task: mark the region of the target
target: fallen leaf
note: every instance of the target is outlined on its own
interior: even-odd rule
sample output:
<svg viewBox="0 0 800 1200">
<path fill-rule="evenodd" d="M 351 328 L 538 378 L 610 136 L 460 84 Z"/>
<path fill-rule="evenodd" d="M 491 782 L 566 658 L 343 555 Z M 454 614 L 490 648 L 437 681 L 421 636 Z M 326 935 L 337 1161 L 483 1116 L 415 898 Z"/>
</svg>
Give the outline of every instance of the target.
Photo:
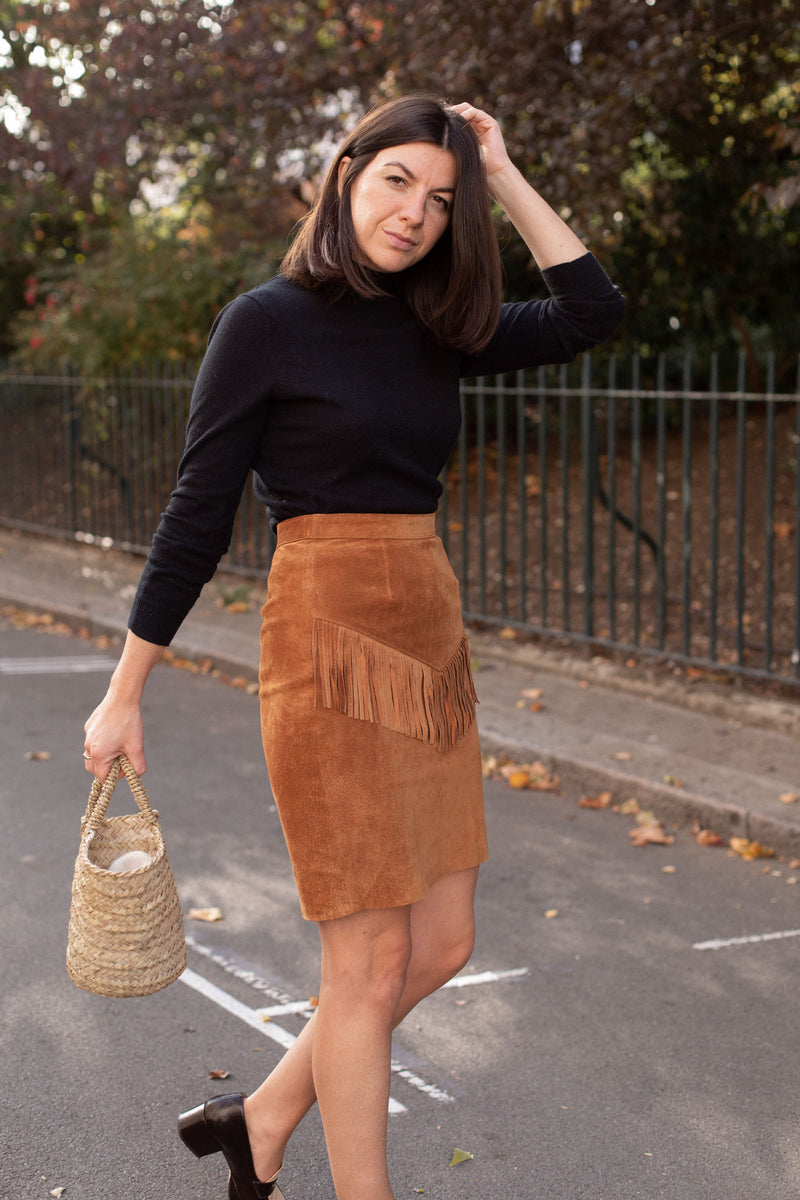
<svg viewBox="0 0 800 1200">
<path fill-rule="evenodd" d="M 522 789 L 528 787 L 530 780 L 530 774 L 526 771 L 515 771 L 507 777 L 507 781 L 510 787 L 517 789 Z"/>
<path fill-rule="evenodd" d="M 244 601 L 235 601 L 226 605 L 225 608 L 228 613 L 244 613 L 249 611 L 250 607 L 248 603 Z"/>
<path fill-rule="evenodd" d="M 790 791 L 781 794 L 779 798 L 781 803 L 788 804 L 796 803 L 800 798 L 800 794 Z"/>
<path fill-rule="evenodd" d="M 312 994 L 309 998 L 309 1007 L 317 1007 L 319 1004 L 319 996 Z"/>
<path fill-rule="evenodd" d="M 537 702 L 535 702 L 530 704 L 529 709 L 533 713 L 543 711 L 545 706 Z"/>
<path fill-rule="evenodd" d="M 499 632 L 498 636 L 505 640 L 516 640 L 518 636 L 517 631 L 511 627 L 504 627 Z"/>
<path fill-rule="evenodd" d="M 272 1017 L 269 1015 L 264 1013 L 260 1013 L 260 1018 L 263 1023 L 267 1023 L 272 1021 Z"/>
<path fill-rule="evenodd" d="M 585 680 L 581 680 L 579 683 L 579 687 L 583 689 L 589 689 L 590 685 L 589 681 Z"/>
<path fill-rule="evenodd" d="M 50 752 L 41 750 L 25 751 L 25 759 L 32 761 L 45 761 L 49 760 L 51 756 Z"/>
<path fill-rule="evenodd" d="M 210 1069 L 207 1076 L 211 1079 L 222 1080 L 230 1078 L 230 1072 L 225 1069 Z"/>
<path fill-rule="evenodd" d="M 680 788 L 684 786 L 682 780 L 671 774 L 665 774 L 662 780 L 668 785 L 676 788 Z"/>
<path fill-rule="evenodd" d="M 774 522 L 773 527 L 773 531 L 776 538 L 781 539 L 786 539 L 790 538 L 795 529 L 791 522 Z"/>
<path fill-rule="evenodd" d="M 66 1189 L 65 1186 L 58 1186 L 58 1187 L 51 1189 L 49 1194 L 57 1200 L 61 1200 L 60 1199 Z"/>
<path fill-rule="evenodd" d="M 729 843 L 730 851 L 746 860 L 753 860 L 757 858 L 770 858 L 774 857 L 774 850 L 766 847 L 756 841 L 751 841 L 745 838 L 731 838 Z"/>
<path fill-rule="evenodd" d="M 648 810 L 638 811 L 635 818 L 638 825 L 646 826 L 659 824 L 658 820 L 653 812 Z"/>
<path fill-rule="evenodd" d="M 624 751 L 613 754 L 613 758 L 617 761 L 630 761 L 633 757 L 631 752 Z"/>
<path fill-rule="evenodd" d="M 523 689 L 521 694 L 525 699 L 536 700 L 541 698 L 543 694 L 543 690 L 539 688 L 533 688 L 529 689 Z"/>
<path fill-rule="evenodd" d="M 666 865 L 661 868 L 661 872 L 667 874 L 676 874 L 676 867 L 673 865 Z"/>
<path fill-rule="evenodd" d="M 520 699 L 515 702 L 515 706 L 518 710 L 527 707 L 525 699 Z"/>
<path fill-rule="evenodd" d="M 719 835 L 709 830 L 696 827 L 694 831 L 695 839 L 698 845 L 708 847 L 713 847 L 726 845 L 724 839 Z"/>
<path fill-rule="evenodd" d="M 577 804 L 581 807 L 599 809 L 610 807 L 612 796 L 611 791 L 606 791 L 594 796 L 583 795 Z"/>
<path fill-rule="evenodd" d="M 558 910 L 553 908 L 554 909 L 548 909 L 544 914 L 547 919 L 551 919 L 555 918 L 558 914 Z"/>
<path fill-rule="evenodd" d="M 474 1156 L 472 1153 L 455 1148 L 453 1154 L 450 1164 L 451 1167 L 467 1161 L 473 1160 Z"/>
<path fill-rule="evenodd" d="M 671 845 L 674 841 L 674 836 L 666 833 L 661 822 L 653 824 L 640 825 L 628 832 L 633 846 L 644 846 L 649 844 L 664 845 Z"/>
<path fill-rule="evenodd" d="M 211 907 L 207 908 L 190 908 L 188 915 L 188 919 L 197 920 L 210 923 L 221 921 L 223 917 L 221 909 L 217 907 Z"/>
<path fill-rule="evenodd" d="M 640 807 L 638 801 L 634 798 L 629 798 L 620 805 L 616 811 L 623 815 L 634 815 L 640 813 Z"/>
<path fill-rule="evenodd" d="M 531 779 L 528 786 L 536 790 L 553 791 L 558 789 L 560 782 L 559 777 L 550 775 L 548 770 L 542 762 L 536 761 L 530 767 Z"/>
</svg>

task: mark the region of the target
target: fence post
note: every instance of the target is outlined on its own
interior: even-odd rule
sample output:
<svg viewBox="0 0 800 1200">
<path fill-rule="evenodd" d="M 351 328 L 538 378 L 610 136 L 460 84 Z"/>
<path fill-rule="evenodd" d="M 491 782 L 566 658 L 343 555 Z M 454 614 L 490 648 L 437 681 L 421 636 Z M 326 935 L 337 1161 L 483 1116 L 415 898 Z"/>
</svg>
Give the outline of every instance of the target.
<svg viewBox="0 0 800 1200">
<path fill-rule="evenodd" d="M 594 635 L 594 500 L 596 488 L 597 453 L 592 410 L 591 385 L 592 377 L 592 356 L 586 352 L 581 363 L 581 426 L 583 493 L 583 543 L 584 547 L 583 580 L 584 635 L 590 638 Z"/>
</svg>

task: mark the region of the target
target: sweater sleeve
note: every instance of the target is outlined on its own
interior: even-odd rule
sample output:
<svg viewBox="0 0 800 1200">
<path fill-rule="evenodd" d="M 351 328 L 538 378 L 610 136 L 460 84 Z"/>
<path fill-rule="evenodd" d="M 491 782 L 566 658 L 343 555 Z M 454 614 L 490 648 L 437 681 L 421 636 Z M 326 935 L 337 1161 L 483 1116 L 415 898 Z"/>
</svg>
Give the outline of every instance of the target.
<svg viewBox="0 0 800 1200">
<path fill-rule="evenodd" d="M 621 321 L 625 310 L 624 298 L 592 254 L 588 253 L 573 261 L 557 265 L 544 271 L 543 278 L 551 294 L 549 299 L 503 304 L 498 329 L 485 350 L 462 358 L 460 373 L 465 378 L 572 361 L 579 353 L 608 339 Z"/>
<path fill-rule="evenodd" d="M 160 645 L 168 645 L 228 548 L 239 501 L 265 426 L 270 388 L 276 370 L 267 316 L 259 303 L 243 294 L 223 309 L 212 327 L 208 347 L 193 390 L 184 452 L 179 465 L 177 483 L 154 537 L 129 618 L 129 628 L 142 639 Z"/>
</svg>

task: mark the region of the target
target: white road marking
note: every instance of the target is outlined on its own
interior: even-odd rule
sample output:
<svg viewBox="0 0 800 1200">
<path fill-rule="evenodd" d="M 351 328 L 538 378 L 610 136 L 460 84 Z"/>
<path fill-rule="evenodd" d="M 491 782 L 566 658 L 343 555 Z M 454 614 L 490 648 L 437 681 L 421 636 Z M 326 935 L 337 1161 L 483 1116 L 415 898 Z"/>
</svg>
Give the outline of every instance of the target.
<svg viewBox="0 0 800 1200">
<path fill-rule="evenodd" d="M 62 656 L 46 658 L 0 658 L 0 674 L 13 675 L 30 675 L 76 673 L 87 673 L 97 671 L 114 671 L 118 661 L 107 656 Z"/>
<path fill-rule="evenodd" d="M 258 1010 L 252 1009 L 193 971 L 187 968 L 178 979 L 183 982 L 208 999 L 286 1049 L 290 1047 L 296 1039 L 295 1035 L 271 1021 L 264 1021 Z M 404 1105 L 390 1097 L 388 1110 L 391 1115 L 408 1111 Z"/>
<path fill-rule="evenodd" d="M 392 1060 L 391 1071 L 399 1076 L 417 1090 L 427 1095 L 432 1099 L 446 1103 L 455 1103 L 455 1098 L 443 1089 L 428 1083 L 397 1061 Z"/>
<path fill-rule="evenodd" d="M 499 982 L 506 979 L 522 977 L 529 974 L 529 968 L 519 968 L 496 972 L 487 971 L 470 975 L 458 975 L 443 985 L 441 990 L 448 988 L 459 988 L 467 986 Z M 270 1006 L 258 1009 L 259 1015 L 271 1017 L 295 1014 L 303 1014 L 310 1015 L 314 1007 L 307 1001 L 297 1001 Z"/>
<path fill-rule="evenodd" d="M 772 932 L 763 934 L 723 939 L 714 939 L 703 942 L 694 943 L 692 948 L 696 950 L 716 950 L 733 946 L 761 943 L 776 940 L 796 937 L 800 937 L 800 929 Z"/>
<path fill-rule="evenodd" d="M 442 986 L 445 988 L 456 988 L 473 985 L 497 982 L 507 979 L 521 977 L 529 974 L 529 968 L 523 968 L 511 969 L 497 972 L 487 971 L 470 975 L 457 975 Z"/>
<path fill-rule="evenodd" d="M 273 1022 L 263 1020 L 258 1010 L 252 1009 L 193 971 L 187 968 L 180 977 L 180 980 L 270 1039 L 287 1049 L 294 1043 L 297 1037 Z"/>
<path fill-rule="evenodd" d="M 309 1000 L 295 1001 L 253 971 L 239 966 L 235 961 L 219 951 L 210 949 L 190 934 L 185 937 L 188 946 L 208 958 L 225 971 L 246 984 L 280 1002 L 269 1006 L 252 1009 L 188 968 L 180 977 L 183 982 L 286 1049 L 296 1040 L 295 1036 L 275 1022 L 274 1017 L 299 1016 L 310 1018 L 315 1008 Z M 455 1103 L 455 1098 L 444 1089 L 427 1082 L 400 1062 L 393 1060 L 391 1066 L 392 1073 L 404 1079 L 409 1086 L 434 1100 L 445 1103 Z M 529 975 L 529 967 L 498 971 L 488 971 L 472 974 L 458 975 L 443 986 L 450 988 L 492 983 Z M 406 1106 L 390 1097 L 389 1113 L 407 1112 Z"/>
</svg>

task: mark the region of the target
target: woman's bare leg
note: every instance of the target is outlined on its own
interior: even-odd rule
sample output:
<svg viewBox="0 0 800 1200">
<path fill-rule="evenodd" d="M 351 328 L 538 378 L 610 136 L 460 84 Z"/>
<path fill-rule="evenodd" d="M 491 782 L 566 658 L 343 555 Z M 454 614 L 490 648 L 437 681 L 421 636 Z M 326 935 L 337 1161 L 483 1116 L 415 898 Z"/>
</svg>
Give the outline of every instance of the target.
<svg viewBox="0 0 800 1200">
<path fill-rule="evenodd" d="M 386 1141 L 391 1059 L 391 1036 L 395 1013 L 403 992 L 411 951 L 410 916 L 408 907 L 385 910 L 372 910 L 321 923 L 322 965 L 319 1005 L 315 1018 L 312 1058 L 313 1080 L 321 1113 L 337 1200 L 393 1200 L 387 1172 Z"/>
<path fill-rule="evenodd" d="M 455 873 L 438 881 L 423 899 L 406 909 L 382 911 L 407 914 L 402 923 L 410 933 L 411 949 L 403 988 L 391 1017 L 391 1028 L 395 1027 L 419 1001 L 440 987 L 466 964 L 471 953 L 474 937 L 473 902 L 477 873 L 477 868 Z M 279 1168 L 288 1138 L 317 1098 L 312 1067 L 312 1061 L 319 1015 L 318 1011 L 258 1090 L 244 1102 L 257 1177 L 268 1180 Z M 384 1138 L 386 1107 L 384 1103 L 381 1117 Z M 386 1089 L 388 1100 L 388 1074 Z"/>
</svg>

